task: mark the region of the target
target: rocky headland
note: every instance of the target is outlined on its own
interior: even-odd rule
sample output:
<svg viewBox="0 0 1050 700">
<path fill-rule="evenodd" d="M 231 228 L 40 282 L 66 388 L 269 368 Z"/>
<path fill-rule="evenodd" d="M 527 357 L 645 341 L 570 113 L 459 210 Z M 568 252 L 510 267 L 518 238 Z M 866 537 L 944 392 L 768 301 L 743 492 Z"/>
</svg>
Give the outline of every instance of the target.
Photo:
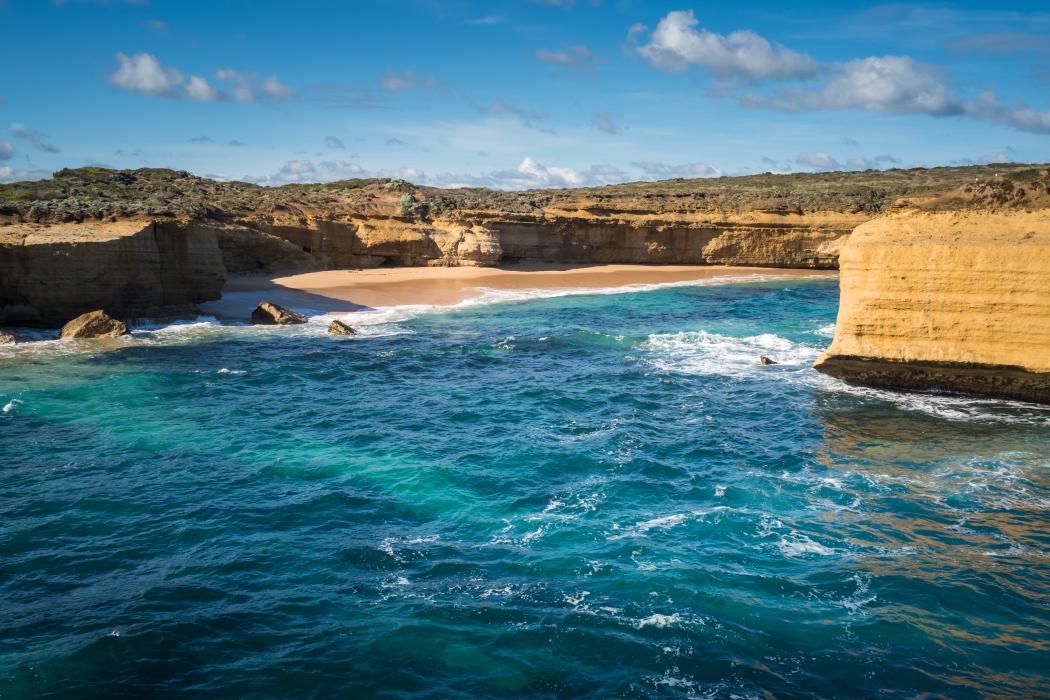
<svg viewBox="0 0 1050 700">
<path fill-rule="evenodd" d="M 897 389 L 943 390 L 1050 403 L 1050 178 L 1045 174 L 1020 180 L 976 185 L 946 196 L 899 202 L 891 213 L 857 227 L 839 255 L 841 298 L 834 341 L 815 366 L 818 370 L 853 383 Z"/>
</svg>

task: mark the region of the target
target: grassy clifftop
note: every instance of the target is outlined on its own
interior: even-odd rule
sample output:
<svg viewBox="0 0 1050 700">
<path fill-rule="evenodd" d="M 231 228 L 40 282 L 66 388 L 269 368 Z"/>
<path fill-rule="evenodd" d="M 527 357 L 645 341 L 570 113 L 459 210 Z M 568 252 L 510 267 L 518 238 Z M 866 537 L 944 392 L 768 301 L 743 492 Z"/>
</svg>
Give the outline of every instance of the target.
<svg viewBox="0 0 1050 700">
<path fill-rule="evenodd" d="M 143 217 L 189 217 L 222 221 L 277 215 L 330 217 L 382 215 L 426 218 L 466 211 L 516 214 L 555 210 L 586 210 L 595 214 L 769 211 L 780 213 L 827 211 L 877 214 L 901 197 L 935 196 L 950 202 L 949 193 L 959 192 L 959 203 L 1009 204 L 1049 195 L 1050 171 L 1046 166 L 998 164 L 985 166 L 902 169 L 882 171 L 776 174 L 631 183 L 589 188 L 505 192 L 478 188 L 444 189 L 416 186 L 400 180 L 358 179 L 322 184 L 304 184 L 266 187 L 240 182 L 220 182 L 169 169 L 114 170 L 92 167 L 57 171 L 51 179 L 0 185 L 0 223 L 73 221 Z"/>
</svg>

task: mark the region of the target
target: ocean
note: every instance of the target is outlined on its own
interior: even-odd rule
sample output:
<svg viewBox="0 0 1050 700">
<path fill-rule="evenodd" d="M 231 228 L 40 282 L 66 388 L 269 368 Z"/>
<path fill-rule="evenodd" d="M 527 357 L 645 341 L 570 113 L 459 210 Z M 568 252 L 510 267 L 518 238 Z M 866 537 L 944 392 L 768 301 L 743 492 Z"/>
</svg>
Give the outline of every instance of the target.
<svg viewBox="0 0 1050 700">
<path fill-rule="evenodd" d="M 493 292 L 457 307 L 401 307 L 350 314 L 359 336 L 330 339 L 323 315 L 303 327 L 226 326 L 210 320 L 137 330 L 131 338 L 91 343 L 48 342 L 0 349 L 0 697 L 585 697 L 589 698 L 1047 696 L 1050 678 L 1050 406 L 853 388 L 810 369 L 833 333 L 838 294 L 836 280 L 744 280 L 568 292 Z"/>
</svg>

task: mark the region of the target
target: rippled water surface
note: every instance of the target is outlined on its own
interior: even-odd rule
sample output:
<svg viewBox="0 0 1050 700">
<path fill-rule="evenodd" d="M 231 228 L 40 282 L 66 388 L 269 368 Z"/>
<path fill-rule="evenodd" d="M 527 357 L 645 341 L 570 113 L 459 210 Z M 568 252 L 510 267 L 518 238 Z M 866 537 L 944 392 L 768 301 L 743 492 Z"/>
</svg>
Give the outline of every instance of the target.
<svg viewBox="0 0 1050 700">
<path fill-rule="evenodd" d="M 765 282 L 531 299 L 438 311 L 409 308 L 355 315 L 361 336 L 335 340 L 324 335 L 324 318 L 299 328 L 269 329 L 200 324 L 152 330 L 106 345 L 44 343 L 0 353 L 0 697 L 83 696 L 689 697 L 985 695 L 1046 696 L 1050 677 L 1050 410 L 1019 404 L 853 390 L 808 369 L 829 338 L 837 301 L 835 281 Z M 782 363 L 760 366 L 761 353 Z"/>
</svg>

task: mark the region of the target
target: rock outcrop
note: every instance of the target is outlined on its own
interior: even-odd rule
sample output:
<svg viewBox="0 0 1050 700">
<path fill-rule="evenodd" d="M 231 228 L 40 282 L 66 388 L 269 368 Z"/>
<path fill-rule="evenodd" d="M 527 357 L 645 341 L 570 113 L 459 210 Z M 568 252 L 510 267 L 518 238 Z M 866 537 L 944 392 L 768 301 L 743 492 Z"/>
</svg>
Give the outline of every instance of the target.
<svg viewBox="0 0 1050 700">
<path fill-rule="evenodd" d="M 25 339 L 19 334 L 8 331 L 0 330 L 0 345 L 14 344 L 22 341 Z"/>
<path fill-rule="evenodd" d="M 305 315 L 296 312 L 263 300 L 251 314 L 251 322 L 255 324 L 266 325 L 283 325 L 304 324 L 309 321 Z"/>
<path fill-rule="evenodd" d="M 185 311 L 194 303 L 219 298 L 226 274 L 214 231 L 210 227 L 178 222 L 122 221 L 70 223 L 48 225 L 26 224 L 0 227 L 0 323 L 55 326 L 72 317 L 96 308 L 108 308 L 125 317 L 143 317 L 168 314 L 176 307 Z"/>
<path fill-rule="evenodd" d="M 103 310 L 95 310 L 81 315 L 65 324 L 60 330 L 60 339 L 80 339 L 120 337 L 129 333 L 129 329 L 125 323 L 110 316 Z"/>
<path fill-rule="evenodd" d="M 352 327 L 344 322 L 339 320 L 333 320 L 328 328 L 328 333 L 332 335 L 341 336 L 352 336 L 357 335 L 357 331 Z"/>
<path fill-rule="evenodd" d="M 957 391 L 990 396 L 1050 403 L 1050 208 L 939 211 L 935 208 L 905 210 L 864 224 L 854 231 L 840 253 L 841 299 L 834 341 L 816 364 L 817 370 L 853 383 L 889 388 Z"/>
</svg>

